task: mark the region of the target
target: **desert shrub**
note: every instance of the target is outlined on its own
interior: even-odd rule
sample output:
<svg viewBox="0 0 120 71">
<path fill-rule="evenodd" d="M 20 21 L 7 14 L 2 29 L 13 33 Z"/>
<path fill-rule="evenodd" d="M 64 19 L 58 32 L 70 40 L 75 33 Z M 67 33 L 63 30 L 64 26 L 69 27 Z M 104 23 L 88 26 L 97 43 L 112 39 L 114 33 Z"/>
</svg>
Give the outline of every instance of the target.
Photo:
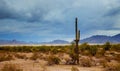
<svg viewBox="0 0 120 71">
<path fill-rule="evenodd" d="M 91 46 L 89 52 L 90 50 L 90 54 L 94 56 L 95 56 L 98 50 L 99 49 L 95 46 Z"/>
<path fill-rule="evenodd" d="M 50 51 L 51 46 L 39 46 L 38 48 L 40 52 L 46 52 Z"/>
<path fill-rule="evenodd" d="M 103 48 L 99 48 L 95 56 L 98 58 L 103 57 L 105 53 L 105 50 Z"/>
<path fill-rule="evenodd" d="M 68 55 L 71 57 L 71 62 L 70 60 L 69 64 L 76 64 L 76 61 L 74 60 L 78 60 L 76 59 L 80 57 L 76 54 L 77 53 L 72 52 Z"/>
<path fill-rule="evenodd" d="M 32 56 L 29 58 L 32 60 L 36 60 L 40 58 L 39 53 L 35 52 L 34 52 Z"/>
<path fill-rule="evenodd" d="M 80 70 L 76 67 L 72 66 L 71 71 L 78 71 Z"/>
<path fill-rule="evenodd" d="M 11 54 L 3 53 L 1 54 L 0 55 L 0 62 L 5 61 L 13 60 L 13 56 Z"/>
<path fill-rule="evenodd" d="M 26 55 L 17 54 L 13 54 L 16 55 L 14 56 L 20 59 L 26 59 L 27 58 Z"/>
<path fill-rule="evenodd" d="M 103 47 L 104 47 L 104 49 L 105 51 L 110 50 L 111 46 L 110 42 L 106 42 Z"/>
<path fill-rule="evenodd" d="M 55 56 L 51 56 L 53 55 L 50 56 L 47 58 L 48 64 L 49 65 L 59 64 L 60 62 L 60 58 L 59 58 Z"/>
<path fill-rule="evenodd" d="M 87 58 L 82 58 L 80 61 L 80 65 L 84 67 L 91 67 L 92 66 L 91 59 Z"/>
<path fill-rule="evenodd" d="M 59 52 L 60 51 L 56 48 L 53 48 L 52 47 L 51 52 L 55 54 Z"/>
<path fill-rule="evenodd" d="M 100 65 L 102 65 L 105 69 L 107 67 L 107 63 L 108 61 L 104 59 L 102 60 L 100 60 Z"/>
<path fill-rule="evenodd" d="M 105 68 L 105 71 L 120 71 L 120 64 L 114 64 L 110 63 L 106 65 L 108 66 Z"/>
<path fill-rule="evenodd" d="M 80 48 L 81 52 L 85 52 L 83 51 L 88 50 L 90 49 L 90 45 L 87 44 L 89 43 L 84 43 L 80 45 Z"/>
<path fill-rule="evenodd" d="M 2 67 L 1 71 L 23 71 L 23 69 L 21 69 L 17 68 L 17 66 L 13 64 L 5 64 L 3 68 Z"/>
<path fill-rule="evenodd" d="M 115 44 L 117 45 L 112 45 L 111 47 L 111 51 L 112 50 L 120 52 L 120 44 Z"/>
</svg>

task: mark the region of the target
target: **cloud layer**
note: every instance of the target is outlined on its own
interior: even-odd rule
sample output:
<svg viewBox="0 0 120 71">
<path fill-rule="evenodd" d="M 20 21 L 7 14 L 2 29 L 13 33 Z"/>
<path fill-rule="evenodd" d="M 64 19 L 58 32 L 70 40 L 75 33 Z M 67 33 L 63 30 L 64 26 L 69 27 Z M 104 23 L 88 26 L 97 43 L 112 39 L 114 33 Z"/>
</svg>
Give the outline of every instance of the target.
<svg viewBox="0 0 120 71">
<path fill-rule="evenodd" d="M 0 0 L 0 39 L 16 39 L 28 41 L 47 41 L 55 39 L 60 39 L 73 40 L 74 38 L 74 21 L 75 17 L 78 17 L 79 19 L 79 27 L 81 31 L 81 38 L 86 38 L 86 37 L 98 34 L 102 35 L 114 35 L 120 32 L 117 31 L 120 31 L 120 23 L 119 25 L 120 19 L 120 1 L 118 0 L 90 0 L 92 1 L 86 0 L 10 0 L 12 1 L 6 0 Z"/>
</svg>

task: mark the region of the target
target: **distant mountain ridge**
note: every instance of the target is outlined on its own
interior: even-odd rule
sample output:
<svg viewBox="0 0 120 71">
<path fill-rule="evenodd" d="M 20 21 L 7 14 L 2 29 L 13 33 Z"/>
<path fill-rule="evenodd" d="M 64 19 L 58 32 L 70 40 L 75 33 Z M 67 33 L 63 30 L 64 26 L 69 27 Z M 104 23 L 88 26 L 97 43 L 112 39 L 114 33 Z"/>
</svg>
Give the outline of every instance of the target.
<svg viewBox="0 0 120 71">
<path fill-rule="evenodd" d="M 11 40 L 0 40 L 0 45 L 7 44 L 27 44 L 27 43 L 23 41 Z"/>
<path fill-rule="evenodd" d="M 120 43 L 120 34 L 118 34 L 114 36 L 108 36 L 102 35 L 98 35 L 87 38 L 80 41 L 82 43 L 86 42 L 89 43 L 104 43 L 108 41 L 112 43 Z"/>
<path fill-rule="evenodd" d="M 85 43 L 85 42 L 89 43 L 98 44 L 96 43 L 100 44 L 98 43 L 102 44 L 108 41 L 112 43 L 120 43 L 120 34 L 119 34 L 112 36 L 98 35 L 92 36 L 88 38 L 86 38 L 82 40 L 80 40 L 80 43 Z M 0 40 L 0 45 L 11 44 L 70 44 L 70 42 L 63 40 L 55 40 L 48 42 L 40 42 L 42 43 L 38 42 L 27 42 L 15 40 Z"/>
<path fill-rule="evenodd" d="M 68 44 L 70 42 L 63 40 L 54 40 L 50 42 L 42 42 L 42 44 Z"/>
</svg>

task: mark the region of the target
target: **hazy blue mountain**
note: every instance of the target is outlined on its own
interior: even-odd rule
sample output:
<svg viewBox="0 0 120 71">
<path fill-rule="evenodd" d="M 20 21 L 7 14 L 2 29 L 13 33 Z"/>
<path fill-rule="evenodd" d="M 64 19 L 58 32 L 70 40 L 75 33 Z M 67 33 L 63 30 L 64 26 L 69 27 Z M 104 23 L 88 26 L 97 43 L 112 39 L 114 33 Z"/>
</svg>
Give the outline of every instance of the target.
<svg viewBox="0 0 120 71">
<path fill-rule="evenodd" d="M 89 43 L 101 43 L 99 44 L 104 43 L 108 41 L 112 43 L 120 43 L 120 34 L 116 34 L 118 35 L 112 36 L 98 35 L 92 36 L 88 38 L 86 38 L 82 40 L 80 40 L 80 43 L 88 42 Z M 37 42 L 28 42 L 30 43 L 27 42 L 15 40 L 0 40 L 0 43 L 1 45 L 6 44 L 69 44 L 70 42 L 63 40 L 55 40 L 48 42 L 41 42 L 43 43 Z"/>
<path fill-rule="evenodd" d="M 108 41 L 112 43 L 120 43 L 120 34 L 118 34 L 114 36 L 108 36 L 102 35 L 98 35 L 87 38 L 80 41 L 82 43 L 86 42 L 91 43 L 104 43 Z"/>
<path fill-rule="evenodd" d="M 70 42 L 63 40 L 54 40 L 50 42 L 44 42 L 41 44 L 68 44 Z"/>
<path fill-rule="evenodd" d="M 27 43 L 23 41 L 11 40 L 0 40 L 0 44 L 27 44 Z"/>
</svg>

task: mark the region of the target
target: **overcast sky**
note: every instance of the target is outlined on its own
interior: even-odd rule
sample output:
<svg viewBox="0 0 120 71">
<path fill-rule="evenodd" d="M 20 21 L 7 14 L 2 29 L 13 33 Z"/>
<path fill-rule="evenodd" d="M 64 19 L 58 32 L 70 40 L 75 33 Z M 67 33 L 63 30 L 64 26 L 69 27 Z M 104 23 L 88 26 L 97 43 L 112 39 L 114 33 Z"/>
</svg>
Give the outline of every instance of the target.
<svg viewBox="0 0 120 71">
<path fill-rule="evenodd" d="M 61 39 L 70 41 L 74 40 L 74 29 L 75 23 L 74 25 L 75 19 L 77 16 L 78 18 L 78 22 L 79 28 L 81 31 L 81 39 L 94 35 L 106 35 L 111 36 L 120 33 L 120 0 L 0 0 L 0 39 L 12 40 L 13 39 L 25 41 L 33 41 L 40 42 L 49 41 L 57 39 Z"/>
</svg>

